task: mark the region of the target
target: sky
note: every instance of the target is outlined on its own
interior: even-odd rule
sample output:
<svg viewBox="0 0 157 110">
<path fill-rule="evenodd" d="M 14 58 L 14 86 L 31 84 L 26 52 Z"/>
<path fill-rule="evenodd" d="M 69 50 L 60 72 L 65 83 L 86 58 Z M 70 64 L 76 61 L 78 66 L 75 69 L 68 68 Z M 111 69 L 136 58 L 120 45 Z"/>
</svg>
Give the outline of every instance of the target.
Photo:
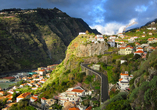
<svg viewBox="0 0 157 110">
<path fill-rule="evenodd" d="M 111 35 L 119 33 L 121 33 L 126 26 L 135 22 L 137 22 L 137 23 L 125 29 L 130 29 L 132 28 L 139 27 L 146 24 L 148 22 L 153 20 L 157 18 L 157 11 L 156 13 L 157 7 L 157 0 L 0 0 L 0 10 L 2 9 L 17 8 L 26 9 L 45 8 L 47 9 L 56 7 L 57 8 L 64 12 L 66 12 L 69 16 L 77 18 L 81 18 L 93 29 L 97 29 L 100 33 L 105 34 Z"/>
</svg>

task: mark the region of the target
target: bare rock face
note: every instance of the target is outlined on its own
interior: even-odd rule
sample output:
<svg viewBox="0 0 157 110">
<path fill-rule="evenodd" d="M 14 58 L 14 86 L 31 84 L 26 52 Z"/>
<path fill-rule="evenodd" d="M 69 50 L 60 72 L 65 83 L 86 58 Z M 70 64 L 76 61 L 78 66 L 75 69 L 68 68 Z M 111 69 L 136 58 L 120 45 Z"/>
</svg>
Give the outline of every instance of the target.
<svg viewBox="0 0 157 110">
<path fill-rule="evenodd" d="M 106 42 L 100 42 L 98 43 L 94 43 L 88 44 L 86 45 L 82 44 L 77 47 L 77 52 L 76 56 L 79 57 L 89 57 L 97 55 L 101 55 L 105 53 L 106 50 L 107 52 L 108 48 L 108 44 L 107 46 Z"/>
</svg>

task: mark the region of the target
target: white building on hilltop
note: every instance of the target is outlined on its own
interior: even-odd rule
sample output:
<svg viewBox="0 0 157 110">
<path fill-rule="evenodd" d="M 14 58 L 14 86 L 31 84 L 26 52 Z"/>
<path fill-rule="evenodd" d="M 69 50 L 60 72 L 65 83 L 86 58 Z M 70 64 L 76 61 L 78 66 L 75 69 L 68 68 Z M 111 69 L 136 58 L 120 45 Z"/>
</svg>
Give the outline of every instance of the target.
<svg viewBox="0 0 157 110">
<path fill-rule="evenodd" d="M 104 41 L 103 35 L 96 35 L 95 38 L 97 41 Z"/>
</svg>

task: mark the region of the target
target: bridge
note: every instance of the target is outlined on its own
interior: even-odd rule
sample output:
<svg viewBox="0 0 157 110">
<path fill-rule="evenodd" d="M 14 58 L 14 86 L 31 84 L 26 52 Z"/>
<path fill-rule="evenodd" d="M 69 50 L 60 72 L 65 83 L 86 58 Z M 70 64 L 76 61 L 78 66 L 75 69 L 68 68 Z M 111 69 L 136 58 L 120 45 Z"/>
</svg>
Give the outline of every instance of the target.
<svg viewBox="0 0 157 110">
<path fill-rule="evenodd" d="M 103 102 L 107 100 L 108 98 L 109 100 L 108 91 L 108 80 L 107 76 L 106 76 L 102 73 L 96 71 L 88 67 L 89 64 L 81 64 L 82 71 L 86 72 L 86 75 L 93 75 L 93 74 L 97 77 L 95 78 L 99 80 L 100 78 L 101 82 L 101 88 L 100 86 L 101 91 L 100 89 L 101 93 L 100 92 L 101 95 L 101 102 Z"/>
</svg>

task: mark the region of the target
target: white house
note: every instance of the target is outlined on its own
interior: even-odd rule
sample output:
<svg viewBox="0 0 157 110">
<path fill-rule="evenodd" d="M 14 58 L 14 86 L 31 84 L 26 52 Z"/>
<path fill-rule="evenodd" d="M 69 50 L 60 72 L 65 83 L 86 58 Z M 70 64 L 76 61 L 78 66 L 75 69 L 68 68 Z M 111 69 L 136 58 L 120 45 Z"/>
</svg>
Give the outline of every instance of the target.
<svg viewBox="0 0 157 110">
<path fill-rule="evenodd" d="M 30 102 L 34 102 L 38 100 L 38 98 L 33 96 L 31 97 L 30 98 Z"/>
<path fill-rule="evenodd" d="M 37 90 L 39 88 L 35 87 L 30 88 L 33 90 Z"/>
<path fill-rule="evenodd" d="M 128 76 L 130 75 L 123 73 L 121 73 L 120 76 L 119 82 L 117 82 L 118 85 L 121 90 L 125 90 L 125 89 L 129 88 L 129 82 L 133 77 L 133 75 Z"/>
<path fill-rule="evenodd" d="M 118 37 L 114 36 L 110 36 L 109 39 L 116 39 Z"/>
<path fill-rule="evenodd" d="M 43 69 L 41 70 L 40 70 L 37 72 L 41 75 L 47 74 L 45 73 L 47 72 Z"/>
<path fill-rule="evenodd" d="M 79 35 L 87 34 L 85 32 L 79 32 Z"/>
<path fill-rule="evenodd" d="M 7 93 L 13 94 L 14 92 L 13 88 L 12 90 L 11 88 L 8 92 L 7 90 Z"/>
<path fill-rule="evenodd" d="M 149 35 L 153 35 L 150 31 Z"/>
<path fill-rule="evenodd" d="M 103 35 L 96 35 L 95 38 L 97 41 L 104 41 Z"/>
<path fill-rule="evenodd" d="M 142 47 L 138 47 L 137 46 L 136 51 L 143 51 L 143 48 Z"/>
<path fill-rule="evenodd" d="M 85 90 L 83 89 L 79 86 L 73 88 L 69 88 L 66 92 L 64 92 L 58 95 L 59 104 L 63 105 L 64 103 L 68 101 L 72 102 L 72 101 L 76 103 L 79 103 L 80 99 L 81 101 L 80 97 L 85 96 Z"/>
<path fill-rule="evenodd" d="M 32 93 L 27 92 L 25 93 L 24 93 L 20 95 L 16 98 L 16 102 L 18 102 L 23 99 L 25 98 L 29 98 L 31 94 Z"/>
<path fill-rule="evenodd" d="M 111 46 L 109 47 L 115 47 L 115 40 L 113 39 L 109 39 L 107 43 Z"/>
<path fill-rule="evenodd" d="M 120 63 L 122 64 L 128 61 L 126 60 L 121 60 Z"/>
<path fill-rule="evenodd" d="M 43 97 L 41 99 L 41 104 L 46 104 L 46 99 L 47 98 Z"/>
<path fill-rule="evenodd" d="M 13 90 L 17 89 L 17 86 L 15 86 L 12 88 Z"/>
</svg>

